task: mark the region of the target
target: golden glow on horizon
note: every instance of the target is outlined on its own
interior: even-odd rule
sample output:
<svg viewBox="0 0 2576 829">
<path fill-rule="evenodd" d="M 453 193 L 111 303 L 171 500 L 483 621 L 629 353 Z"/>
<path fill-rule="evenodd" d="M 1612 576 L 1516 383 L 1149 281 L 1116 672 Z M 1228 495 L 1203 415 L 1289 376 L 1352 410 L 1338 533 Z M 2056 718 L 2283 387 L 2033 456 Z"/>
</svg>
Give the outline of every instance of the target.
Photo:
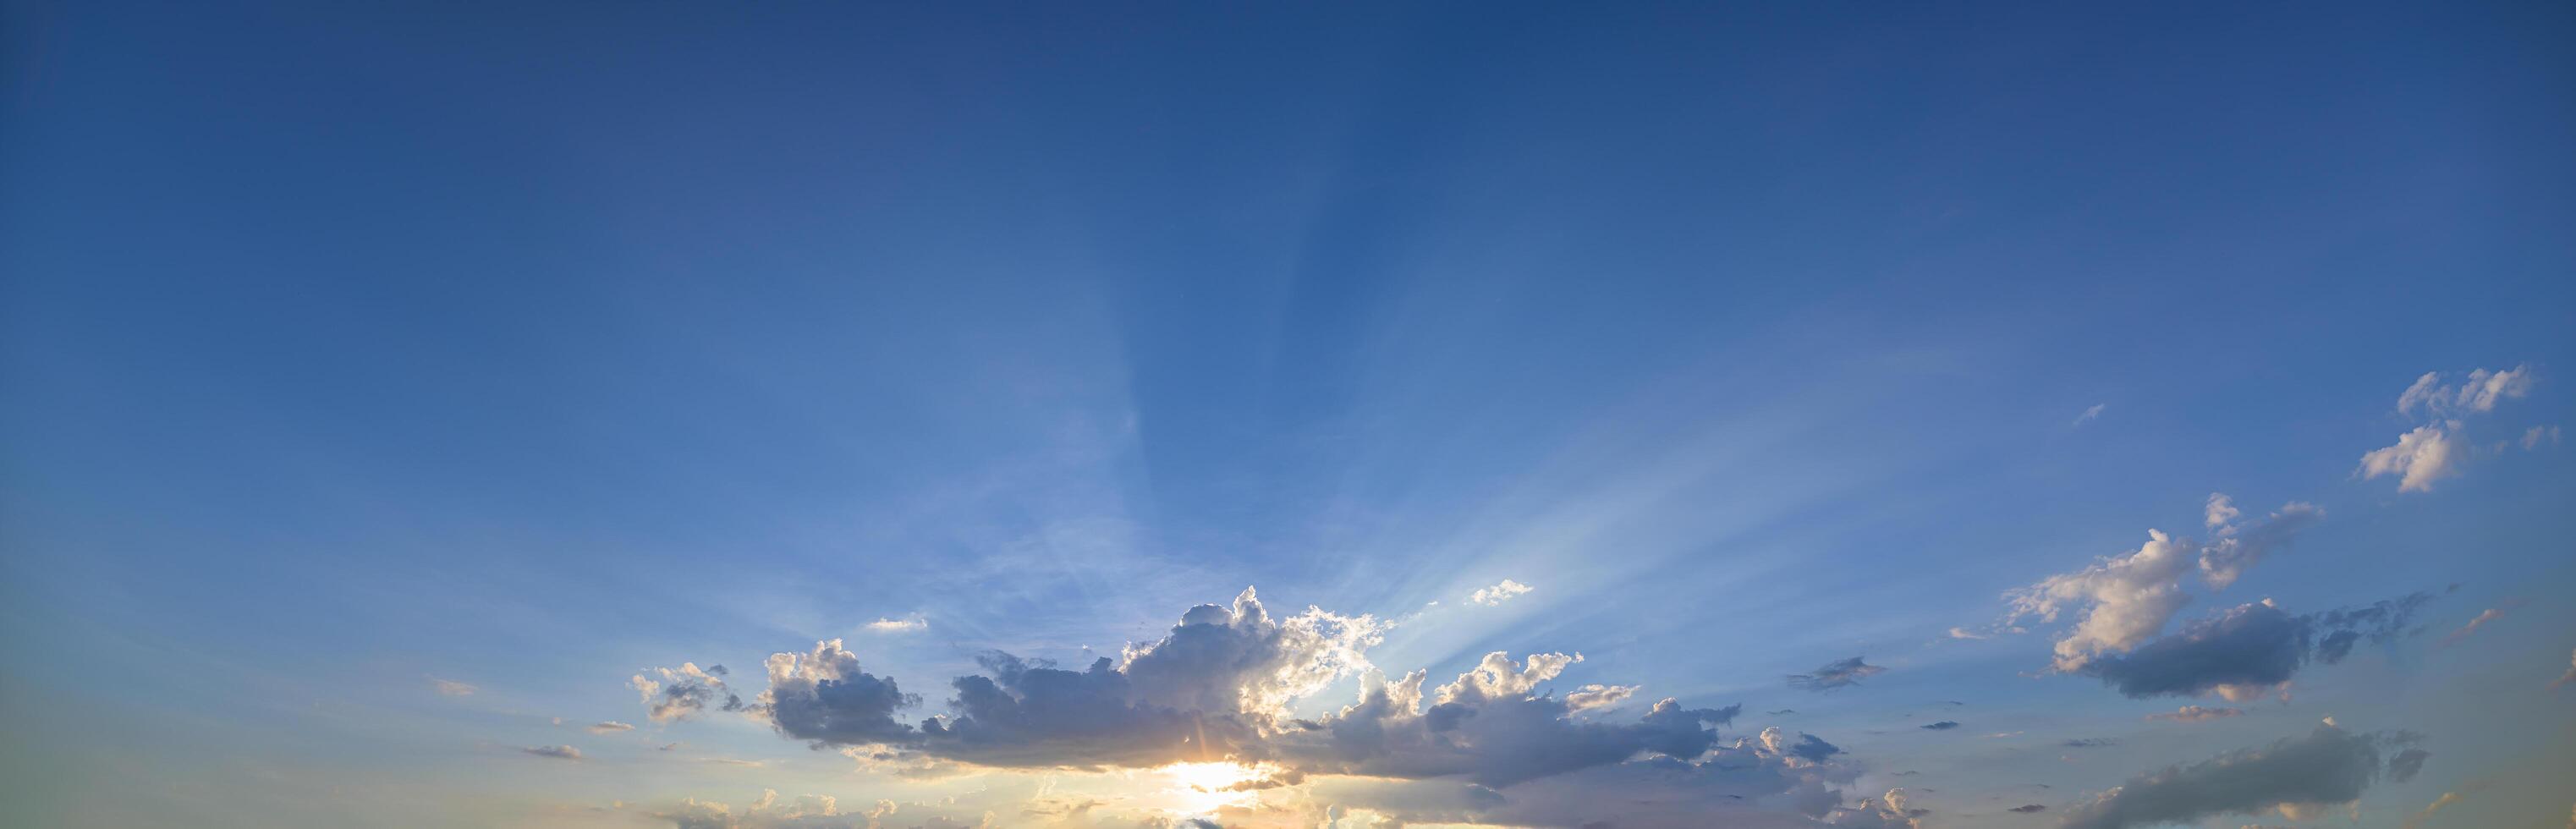
<svg viewBox="0 0 2576 829">
<path fill-rule="evenodd" d="M 1153 770 L 1155 773 L 1174 784 L 1161 792 L 1174 804 L 1165 808 L 1178 814 L 1193 815 L 1208 813 L 1227 806 L 1248 806 L 1257 801 L 1258 791 L 1228 789 L 1233 786 L 1267 778 L 1267 773 L 1259 767 L 1228 762 L 1173 763 Z"/>
</svg>

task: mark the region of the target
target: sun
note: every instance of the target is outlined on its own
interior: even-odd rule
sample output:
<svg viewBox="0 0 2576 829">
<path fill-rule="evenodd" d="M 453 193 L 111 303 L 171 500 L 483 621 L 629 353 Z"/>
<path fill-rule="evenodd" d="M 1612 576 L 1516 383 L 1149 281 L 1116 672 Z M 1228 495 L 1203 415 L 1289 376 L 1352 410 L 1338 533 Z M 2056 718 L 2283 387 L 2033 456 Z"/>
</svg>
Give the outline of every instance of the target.
<svg viewBox="0 0 2576 829">
<path fill-rule="evenodd" d="M 1248 788 L 1236 789 L 1238 785 L 1263 780 L 1268 776 L 1260 767 L 1229 762 L 1186 762 L 1167 765 L 1152 770 L 1171 784 L 1161 793 L 1173 803 L 1167 809 L 1179 814 L 1203 814 L 1223 807 L 1251 805 L 1257 798 L 1257 791 Z"/>
</svg>

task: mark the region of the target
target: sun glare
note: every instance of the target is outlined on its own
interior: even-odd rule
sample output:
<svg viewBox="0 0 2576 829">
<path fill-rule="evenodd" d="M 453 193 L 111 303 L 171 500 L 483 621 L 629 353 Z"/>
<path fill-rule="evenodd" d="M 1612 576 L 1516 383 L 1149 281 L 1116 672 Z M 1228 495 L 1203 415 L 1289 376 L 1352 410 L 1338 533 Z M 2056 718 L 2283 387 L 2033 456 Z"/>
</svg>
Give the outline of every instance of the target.
<svg viewBox="0 0 2576 829">
<path fill-rule="evenodd" d="M 1267 774 L 1258 767 L 1228 762 L 1174 763 L 1154 770 L 1172 784 L 1163 792 L 1171 801 L 1170 811 L 1183 814 L 1200 814 L 1214 811 L 1222 807 L 1251 805 L 1257 798 L 1257 792 L 1249 789 L 1234 789 L 1237 785 L 1265 779 Z"/>
</svg>

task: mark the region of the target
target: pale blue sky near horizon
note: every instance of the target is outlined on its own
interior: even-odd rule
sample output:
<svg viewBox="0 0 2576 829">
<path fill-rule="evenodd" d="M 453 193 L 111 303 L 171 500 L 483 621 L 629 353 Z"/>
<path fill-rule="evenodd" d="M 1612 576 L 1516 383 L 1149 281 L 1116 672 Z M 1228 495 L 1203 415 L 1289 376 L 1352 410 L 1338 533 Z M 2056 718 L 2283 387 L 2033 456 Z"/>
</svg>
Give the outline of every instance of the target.
<svg viewBox="0 0 2576 829">
<path fill-rule="evenodd" d="M 8 2 L 0 36 L 0 695 L 12 723 L 2 792 L 25 825 L 652 825 L 670 802 L 822 792 L 848 804 L 952 794 L 726 719 L 649 723 L 627 678 L 651 666 L 727 664 L 748 698 L 764 657 L 836 638 L 935 712 L 992 649 L 1075 665 L 1162 637 L 1184 610 L 1255 587 L 1276 614 L 1309 607 L 1399 621 L 1368 659 L 1445 682 L 1489 651 L 1583 653 L 1554 685 L 1617 684 L 1704 708 L 1738 703 L 1846 749 L 1855 797 L 1907 785 L 1925 826 L 2038 826 L 2137 774 L 2305 733 L 2318 720 L 2427 735 L 2423 774 L 2370 787 L 2354 814 L 2386 826 L 2465 786 L 2453 825 L 2557 825 L 2576 769 L 2576 690 L 2543 690 L 2576 648 L 2576 463 L 2547 429 L 2576 419 L 2576 7 L 2561 3 L 2126 8 L 1854 5 L 153 4 Z M 2291 695 L 2218 727 L 2145 720 L 2206 698 L 2129 699 L 2087 676 L 2044 675 L 2064 623 L 1964 640 L 2010 612 L 2002 594 L 2139 548 L 2151 527 L 2200 538 L 2212 492 L 2255 517 L 2304 501 L 2326 517 L 2222 591 L 2194 583 L 2183 621 L 2266 597 L 2305 613 L 2432 591 L 2415 635 L 2301 672 Z M 2450 426 L 2471 450 L 2425 492 L 2361 473 L 2362 456 L 2429 422 L 2396 405 L 2419 375 L 2524 370 L 2528 389 Z M 1886 671 L 1822 694 L 1782 680 L 1855 655 Z M 1298 710 L 1320 717 L 1359 687 L 1347 676 Z M 1532 589 L 1490 607 L 1468 597 L 1507 578 Z M 2490 607 L 2501 616 L 2451 645 L 2440 640 Z M 523 754 L 562 743 L 580 763 Z"/>
</svg>

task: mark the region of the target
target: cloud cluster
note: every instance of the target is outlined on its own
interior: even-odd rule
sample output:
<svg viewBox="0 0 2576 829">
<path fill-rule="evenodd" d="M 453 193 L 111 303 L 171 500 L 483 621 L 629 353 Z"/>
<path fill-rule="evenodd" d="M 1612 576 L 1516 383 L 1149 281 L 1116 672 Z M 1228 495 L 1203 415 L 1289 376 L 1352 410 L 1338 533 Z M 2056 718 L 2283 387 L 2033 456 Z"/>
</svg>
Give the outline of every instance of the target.
<svg viewBox="0 0 2576 829">
<path fill-rule="evenodd" d="M 1718 807 L 1740 811 L 1768 797 L 1766 809 L 1852 825 L 1870 815 L 1911 820 L 1900 811 L 1845 808 L 1839 789 L 1857 777 L 1835 745 L 1816 736 L 1770 728 L 1750 737 L 1721 738 L 1742 707 L 1690 708 L 1666 698 L 1631 718 L 1601 718 L 1636 695 L 1637 686 L 1590 683 L 1560 697 L 1547 687 L 1584 658 L 1573 653 L 1488 654 L 1454 680 L 1434 686 L 1422 670 L 1389 681 L 1364 656 L 1389 627 L 1370 616 L 1339 616 L 1316 608 L 1285 618 L 1272 615 L 1249 588 L 1230 604 L 1193 606 L 1163 637 L 1073 670 L 996 651 L 979 657 L 982 673 L 955 678 L 945 712 L 907 725 L 897 714 L 922 702 L 887 678 L 869 674 L 839 639 L 767 659 L 768 688 L 747 705 L 734 698 L 719 669 L 681 668 L 634 680 L 657 722 L 712 708 L 739 710 L 768 721 L 780 734 L 888 763 L 910 758 L 998 767 L 1101 769 L 1154 767 L 1176 762 L 1259 763 L 1283 786 L 1323 774 L 1337 780 L 1458 781 L 1470 796 L 1429 810 L 1390 807 L 1389 814 L 1548 818 L 1559 796 L 1580 804 L 1593 792 L 1622 791 L 1630 803 L 1669 804 L 1673 821 L 1659 824 L 1624 808 L 1617 815 L 1636 825 L 1691 825 L 1686 817 Z M 1291 705 L 1353 675 L 1362 681 L 1357 701 L 1318 717 L 1299 717 Z M 1854 658 L 1827 666 L 1808 679 L 1829 688 L 1882 670 Z"/>
<path fill-rule="evenodd" d="M 720 664 L 701 669 L 693 663 L 684 663 L 679 669 L 657 668 L 647 672 L 660 676 L 658 680 L 644 674 L 636 674 L 629 682 L 640 694 L 653 722 L 670 722 L 693 716 L 713 707 L 728 711 L 742 710 L 744 706 L 739 697 L 729 690 L 723 679 L 728 671 Z"/>
<path fill-rule="evenodd" d="M 2293 820 L 2333 805 L 2351 803 L 2383 775 L 2381 750 L 2414 740 L 2406 734 L 2355 734 L 2327 724 L 2304 736 L 2284 739 L 2265 747 L 2237 750 L 2189 766 L 2179 765 L 2140 775 L 2070 810 L 2060 824 L 2063 829 L 2104 829 L 2194 822 L 2224 814 L 2255 815 L 2276 810 Z"/>
<path fill-rule="evenodd" d="M 2210 587 L 2222 589 L 2233 584 L 2247 569 L 2292 542 L 2296 534 L 2322 520 L 2325 512 L 2311 503 L 2291 502 L 2262 520 L 2239 524 L 2240 512 L 2225 494 L 2211 494 L 2205 508 L 2205 520 L 2214 538 L 2204 545 L 2158 530 L 2149 530 L 2149 540 L 2134 551 L 2101 559 L 2083 570 L 2049 577 L 2033 585 L 2007 594 L 2012 609 L 2006 625 L 2030 618 L 2053 623 L 2066 613 L 2078 616 L 2076 624 L 2055 642 L 2053 666 L 2060 671 L 2076 671 L 2100 653 L 2128 651 L 2154 638 L 2193 596 L 2184 589 L 2184 580 L 2196 567 Z"/>
<path fill-rule="evenodd" d="M 1856 656 L 1828 663 L 1809 674 L 1793 674 L 1785 677 L 1788 684 L 1798 689 L 1810 691 L 1827 691 L 1856 684 L 1862 679 L 1884 672 L 1885 667 L 1866 664 L 1861 656 Z"/>
<path fill-rule="evenodd" d="M 2464 436 L 2466 417 L 2491 413 L 2499 401 L 2524 397 L 2535 382 L 2530 368 L 2526 365 L 2503 371 L 2474 370 L 2460 383 L 2449 385 L 2438 371 L 2424 374 L 2402 393 L 2396 405 L 2400 415 L 2420 419 L 2418 426 L 2400 435 L 2397 443 L 2364 454 L 2355 473 L 2366 480 L 2392 474 L 2399 478 L 2399 492 L 2429 491 L 2438 480 L 2459 475 L 2471 451 Z M 2539 439 L 2526 432 L 2526 448 L 2536 447 Z"/>
<path fill-rule="evenodd" d="M 2365 606 L 2293 617 L 2268 601 L 2243 605 L 2192 623 L 2175 634 L 2150 641 L 2128 651 L 2093 656 L 2076 665 L 2071 672 L 2096 677 L 2128 697 L 2217 695 L 2239 702 L 2270 694 L 2286 684 L 2301 667 L 2311 662 L 2338 664 L 2362 641 L 2385 644 L 2406 633 L 2416 610 L 2433 597 L 2427 592 Z"/>
<path fill-rule="evenodd" d="M 1478 605 L 1495 606 L 1517 596 L 1531 592 L 1534 588 L 1510 579 L 1505 579 L 1497 584 L 1473 591 L 1469 597 L 1470 601 Z"/>
</svg>

